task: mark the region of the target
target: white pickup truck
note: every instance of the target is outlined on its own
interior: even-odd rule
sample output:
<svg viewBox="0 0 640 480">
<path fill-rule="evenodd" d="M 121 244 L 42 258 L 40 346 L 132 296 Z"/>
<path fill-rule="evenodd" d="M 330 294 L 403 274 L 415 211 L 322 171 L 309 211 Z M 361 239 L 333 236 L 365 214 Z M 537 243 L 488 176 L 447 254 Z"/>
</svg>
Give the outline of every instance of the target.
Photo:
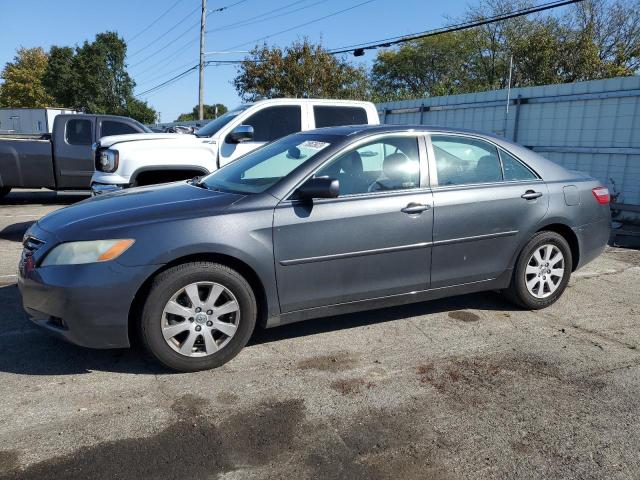
<svg viewBox="0 0 640 480">
<path fill-rule="evenodd" d="M 194 134 L 133 134 L 102 137 L 95 146 L 95 170 L 91 182 L 92 193 L 96 194 L 136 186 L 155 184 L 185 179 L 209 173 L 264 144 L 292 133 L 330 126 L 362 124 L 379 124 L 379 118 L 375 106 L 369 102 L 315 99 L 271 99 L 243 105 L 210 122 Z"/>
</svg>

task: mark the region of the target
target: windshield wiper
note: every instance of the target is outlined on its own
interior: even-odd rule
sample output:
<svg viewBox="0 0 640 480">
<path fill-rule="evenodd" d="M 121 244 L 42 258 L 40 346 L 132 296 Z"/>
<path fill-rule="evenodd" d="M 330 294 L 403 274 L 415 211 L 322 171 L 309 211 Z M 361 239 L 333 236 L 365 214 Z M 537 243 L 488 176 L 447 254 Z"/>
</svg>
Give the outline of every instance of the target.
<svg viewBox="0 0 640 480">
<path fill-rule="evenodd" d="M 205 175 L 202 175 L 194 177 L 188 181 L 193 185 L 199 187 L 208 189 L 207 185 L 202 181 L 204 176 Z"/>
</svg>

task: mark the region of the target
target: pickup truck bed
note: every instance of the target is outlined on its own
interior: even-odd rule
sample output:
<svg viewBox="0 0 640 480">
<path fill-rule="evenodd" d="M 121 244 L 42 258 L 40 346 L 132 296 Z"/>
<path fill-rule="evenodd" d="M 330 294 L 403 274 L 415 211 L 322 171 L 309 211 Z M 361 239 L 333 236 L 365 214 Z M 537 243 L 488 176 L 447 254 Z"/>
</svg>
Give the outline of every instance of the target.
<svg viewBox="0 0 640 480">
<path fill-rule="evenodd" d="M 0 182 L 3 186 L 16 187 L 55 188 L 55 182 L 52 158 L 52 142 L 46 135 L 29 135 L 11 136 L 1 135 L 0 140 Z"/>
</svg>

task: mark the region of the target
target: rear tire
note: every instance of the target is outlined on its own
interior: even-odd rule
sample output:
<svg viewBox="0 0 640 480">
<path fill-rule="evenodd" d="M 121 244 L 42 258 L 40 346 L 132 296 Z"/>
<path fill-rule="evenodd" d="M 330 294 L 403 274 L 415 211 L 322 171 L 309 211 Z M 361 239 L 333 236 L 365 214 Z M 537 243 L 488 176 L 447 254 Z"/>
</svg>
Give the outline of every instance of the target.
<svg viewBox="0 0 640 480">
<path fill-rule="evenodd" d="M 257 307 L 254 293 L 249 284 L 239 273 L 223 265 L 209 262 L 192 262 L 179 265 L 162 272 L 154 279 L 144 306 L 140 325 L 143 344 L 156 359 L 169 368 L 183 372 L 190 372 L 216 368 L 226 363 L 238 354 L 248 341 L 255 327 L 257 315 Z"/>
<path fill-rule="evenodd" d="M 516 263 L 510 287 L 505 292 L 506 296 L 514 303 L 527 309 L 535 310 L 545 308 L 556 302 L 565 290 L 570 278 L 573 264 L 570 247 L 564 237 L 555 232 L 549 231 L 543 231 L 534 235 L 522 250 Z"/>
<path fill-rule="evenodd" d="M 0 187 L 0 199 L 4 198 L 6 196 L 11 192 L 12 188 L 10 187 Z"/>
</svg>

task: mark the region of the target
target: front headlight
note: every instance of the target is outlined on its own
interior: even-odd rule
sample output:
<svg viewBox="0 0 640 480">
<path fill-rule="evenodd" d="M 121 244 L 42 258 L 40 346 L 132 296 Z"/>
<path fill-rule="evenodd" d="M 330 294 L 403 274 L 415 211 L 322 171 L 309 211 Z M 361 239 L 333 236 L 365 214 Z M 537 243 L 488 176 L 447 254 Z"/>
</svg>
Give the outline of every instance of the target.
<svg viewBox="0 0 640 480">
<path fill-rule="evenodd" d="M 119 161 L 119 152 L 116 150 L 106 149 L 101 150 L 97 150 L 96 155 L 96 169 L 108 173 L 112 173 L 116 171 L 118 167 Z"/>
<path fill-rule="evenodd" d="M 114 239 L 112 240 L 82 241 L 65 243 L 58 245 L 52 251 L 47 254 L 42 263 L 42 266 L 59 265 L 84 264 L 112 260 L 118 257 L 123 253 L 134 243 L 134 239 Z"/>
</svg>

